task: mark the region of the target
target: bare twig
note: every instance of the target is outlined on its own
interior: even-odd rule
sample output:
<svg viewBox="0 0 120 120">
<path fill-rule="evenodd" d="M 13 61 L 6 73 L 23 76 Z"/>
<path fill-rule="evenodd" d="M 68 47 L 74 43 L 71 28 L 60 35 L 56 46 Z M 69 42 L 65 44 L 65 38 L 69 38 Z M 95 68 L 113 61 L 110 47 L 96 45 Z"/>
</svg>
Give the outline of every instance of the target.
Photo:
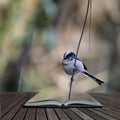
<svg viewBox="0 0 120 120">
<path fill-rule="evenodd" d="M 89 9 L 90 5 L 90 0 L 88 0 L 87 8 L 86 13 L 86 14 L 84 22 L 82 29 L 81 35 L 79 40 L 77 49 L 76 54 L 76 58 L 74 64 L 75 68 L 76 66 L 76 62 L 79 50 L 81 41 L 83 36 L 84 31 L 87 19 Z M 70 84 L 69 93 L 68 99 L 70 100 L 71 98 L 72 84 L 74 80 L 74 77 L 75 69 L 73 69 L 73 74 L 72 75 Z"/>
<path fill-rule="evenodd" d="M 89 41 L 87 42 L 89 42 L 88 46 L 89 44 L 89 49 L 88 49 L 90 52 L 91 48 L 91 41 L 90 43 L 91 39 L 91 27 L 92 15 L 92 0 L 90 0 L 89 11 Z"/>
</svg>

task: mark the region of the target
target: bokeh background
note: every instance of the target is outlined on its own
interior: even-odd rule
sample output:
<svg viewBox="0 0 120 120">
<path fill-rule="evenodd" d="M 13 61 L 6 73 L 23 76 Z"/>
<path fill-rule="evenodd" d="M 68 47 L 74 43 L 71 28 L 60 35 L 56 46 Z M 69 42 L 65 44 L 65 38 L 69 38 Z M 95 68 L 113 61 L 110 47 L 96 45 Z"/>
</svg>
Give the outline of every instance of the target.
<svg viewBox="0 0 120 120">
<path fill-rule="evenodd" d="M 81 31 L 83 25 L 87 4 L 87 0 L 0 0 L 0 91 L 35 91 L 39 92 L 44 95 L 48 94 L 51 95 L 67 95 L 68 93 L 70 78 L 67 74 L 65 74 L 62 68 L 61 63 L 64 52 L 69 50 L 76 52 L 78 42 L 80 37 Z M 73 93 L 98 92 L 102 92 L 113 93 L 120 92 L 120 26 L 120 0 L 92 0 L 92 7 L 91 11 L 92 19 L 90 33 L 90 40 L 89 37 L 89 23 L 90 15 L 88 18 L 80 48 L 78 57 L 82 59 L 87 66 L 89 72 L 95 75 L 101 79 L 106 83 L 100 87 L 92 80 L 82 75 L 76 76 L 73 86 Z"/>
</svg>

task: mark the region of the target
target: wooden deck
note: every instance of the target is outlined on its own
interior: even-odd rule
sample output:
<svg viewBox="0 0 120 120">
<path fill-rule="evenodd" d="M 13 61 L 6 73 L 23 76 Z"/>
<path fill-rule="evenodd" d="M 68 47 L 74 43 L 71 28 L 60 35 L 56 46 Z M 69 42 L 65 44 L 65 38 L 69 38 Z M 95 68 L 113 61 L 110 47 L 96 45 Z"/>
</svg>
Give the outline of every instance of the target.
<svg viewBox="0 0 120 120">
<path fill-rule="evenodd" d="M 64 109 L 56 108 L 23 108 L 24 103 L 34 95 L 36 94 L 34 93 L 13 93 L 7 92 L 9 93 L 2 92 L 4 93 L 0 93 L 1 105 L 0 110 L 1 115 L 0 113 L 1 120 L 120 120 L 120 94 L 113 95 L 103 94 L 92 94 L 93 98 L 94 97 L 101 102 L 104 106 L 103 108 L 68 108 Z"/>
</svg>

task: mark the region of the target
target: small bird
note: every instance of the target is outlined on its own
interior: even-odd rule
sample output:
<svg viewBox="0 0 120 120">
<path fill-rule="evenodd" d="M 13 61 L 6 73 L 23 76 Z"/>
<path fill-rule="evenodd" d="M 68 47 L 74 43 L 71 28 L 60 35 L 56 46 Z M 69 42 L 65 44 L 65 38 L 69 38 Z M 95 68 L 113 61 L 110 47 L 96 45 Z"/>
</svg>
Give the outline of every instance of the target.
<svg viewBox="0 0 120 120">
<path fill-rule="evenodd" d="M 87 69 L 86 65 L 78 58 L 76 57 L 75 53 L 71 52 L 72 51 L 67 51 L 66 53 L 65 51 L 62 62 L 62 66 L 65 72 L 70 75 L 73 75 L 73 69 L 74 71 L 74 75 L 76 75 L 80 73 L 81 73 L 91 78 L 96 81 L 99 85 L 103 85 L 101 84 L 105 83 L 101 80 L 97 78 L 88 72 Z M 75 61 L 76 59 L 76 63 L 75 65 Z"/>
</svg>

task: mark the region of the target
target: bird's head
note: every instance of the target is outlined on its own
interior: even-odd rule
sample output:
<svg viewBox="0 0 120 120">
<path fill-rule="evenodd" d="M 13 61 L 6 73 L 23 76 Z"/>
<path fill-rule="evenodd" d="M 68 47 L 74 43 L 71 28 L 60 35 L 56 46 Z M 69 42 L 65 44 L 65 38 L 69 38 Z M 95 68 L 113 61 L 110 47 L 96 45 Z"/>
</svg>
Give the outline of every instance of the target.
<svg viewBox="0 0 120 120">
<path fill-rule="evenodd" d="M 68 52 L 65 52 L 63 56 L 63 60 L 72 60 L 76 57 L 75 53 L 74 53 L 70 51 L 66 51 Z"/>
</svg>

